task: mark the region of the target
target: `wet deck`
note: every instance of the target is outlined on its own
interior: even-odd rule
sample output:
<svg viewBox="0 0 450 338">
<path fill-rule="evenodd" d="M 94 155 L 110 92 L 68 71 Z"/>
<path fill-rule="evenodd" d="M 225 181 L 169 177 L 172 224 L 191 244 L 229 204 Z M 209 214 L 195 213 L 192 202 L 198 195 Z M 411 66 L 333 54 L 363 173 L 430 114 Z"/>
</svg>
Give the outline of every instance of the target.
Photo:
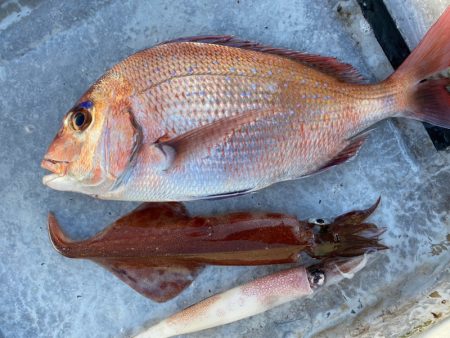
<svg viewBox="0 0 450 338">
<path fill-rule="evenodd" d="M 0 3 L 0 258 L 0 337 L 125 337 L 146 323 L 151 323 L 210 295 L 284 267 L 208 267 L 186 292 L 170 302 L 157 304 L 142 297 L 103 269 L 87 261 L 65 259 L 53 250 L 47 236 L 46 219 L 48 210 L 54 210 L 69 234 L 75 238 L 87 237 L 137 205 L 132 203 L 101 201 L 77 194 L 52 191 L 41 184 L 40 160 L 58 128 L 63 115 L 90 84 L 109 67 L 129 54 L 162 41 L 182 36 L 210 34 L 230 34 L 276 46 L 336 57 L 353 65 L 370 80 L 381 79 L 391 73 L 391 67 L 355 1 L 327 1 L 325 5 L 312 1 L 230 1 L 225 7 L 223 1 L 166 1 L 140 2 L 112 0 L 94 1 L 81 7 L 74 2 L 17 0 Z M 392 249 L 373 258 L 368 267 L 351 280 L 322 291 L 313 298 L 294 302 L 247 320 L 195 334 L 189 337 L 261 337 L 356 336 L 371 337 L 378 332 L 386 336 L 401 336 L 436 321 L 432 313 L 449 316 L 450 286 L 450 221 L 449 216 L 450 154 L 448 150 L 437 152 L 422 124 L 414 121 L 390 120 L 379 125 L 354 161 L 302 180 L 278 184 L 255 194 L 225 200 L 187 203 L 193 213 L 210 213 L 241 210 L 270 210 L 294 214 L 301 218 L 334 216 L 351 209 L 370 206 L 380 194 L 383 202 L 372 219 L 380 226 L 388 227 L 382 241 Z M 448 1 L 391 0 L 386 2 L 410 48 L 414 46 L 449 3 Z"/>
</svg>

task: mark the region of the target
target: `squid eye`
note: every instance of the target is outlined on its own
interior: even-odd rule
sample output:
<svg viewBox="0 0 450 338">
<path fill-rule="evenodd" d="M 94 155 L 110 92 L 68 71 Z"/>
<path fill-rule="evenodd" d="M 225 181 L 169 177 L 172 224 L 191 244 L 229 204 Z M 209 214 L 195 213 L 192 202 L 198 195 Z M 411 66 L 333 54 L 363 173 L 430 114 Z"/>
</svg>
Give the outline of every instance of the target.
<svg viewBox="0 0 450 338">
<path fill-rule="evenodd" d="M 91 115 L 89 111 L 85 110 L 81 110 L 74 112 L 71 117 L 71 125 L 74 130 L 78 131 L 82 131 L 88 127 L 91 122 Z"/>
<path fill-rule="evenodd" d="M 325 272 L 319 269 L 315 268 L 310 268 L 308 272 L 308 278 L 311 288 L 315 289 L 325 284 L 326 280 Z"/>
<path fill-rule="evenodd" d="M 311 224 L 322 225 L 327 225 L 331 223 L 329 220 L 321 218 L 312 218 L 307 221 Z"/>
</svg>

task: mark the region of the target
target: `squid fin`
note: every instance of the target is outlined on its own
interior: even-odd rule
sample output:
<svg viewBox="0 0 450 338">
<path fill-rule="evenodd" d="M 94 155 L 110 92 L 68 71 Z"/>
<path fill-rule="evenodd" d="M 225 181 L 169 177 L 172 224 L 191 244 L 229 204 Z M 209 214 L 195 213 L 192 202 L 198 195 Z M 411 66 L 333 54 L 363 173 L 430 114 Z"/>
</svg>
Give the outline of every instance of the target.
<svg viewBox="0 0 450 338">
<path fill-rule="evenodd" d="M 202 270 L 203 266 L 197 265 L 188 266 L 178 265 L 167 267 L 161 267 L 149 266 L 137 259 L 133 260 L 105 258 L 91 259 L 105 268 L 142 295 L 157 302 L 165 302 L 175 297 L 191 284 L 192 282 Z"/>
<path fill-rule="evenodd" d="M 120 253 L 120 242 L 129 240 L 135 232 L 145 237 L 147 228 L 158 227 L 163 222 L 169 222 L 173 219 L 179 219 L 187 216 L 187 212 L 182 203 L 170 203 L 145 203 L 129 214 L 124 216 L 107 228 L 88 240 L 76 241 L 71 240 L 64 232 L 53 214 L 49 212 L 48 221 L 49 236 L 55 249 L 61 254 L 67 257 L 89 259 L 101 265 L 135 290 L 145 296 L 157 302 L 164 302 L 176 296 L 190 285 L 203 268 L 201 264 L 179 262 L 166 266 L 157 266 L 151 257 L 143 257 L 139 256 L 127 257 L 126 253 Z M 133 247 L 133 243 L 128 242 L 129 246 Z M 106 254 L 111 256 L 103 256 Z"/>
<path fill-rule="evenodd" d="M 167 218 L 179 219 L 180 218 L 190 216 L 187 210 L 183 204 L 179 202 L 145 202 L 141 204 L 131 212 L 121 218 L 127 219 L 129 217 L 132 219 L 138 213 L 142 213 L 142 215 L 148 217 L 148 226 L 153 226 L 151 221 L 155 219 L 155 216 L 163 214 Z"/>
</svg>

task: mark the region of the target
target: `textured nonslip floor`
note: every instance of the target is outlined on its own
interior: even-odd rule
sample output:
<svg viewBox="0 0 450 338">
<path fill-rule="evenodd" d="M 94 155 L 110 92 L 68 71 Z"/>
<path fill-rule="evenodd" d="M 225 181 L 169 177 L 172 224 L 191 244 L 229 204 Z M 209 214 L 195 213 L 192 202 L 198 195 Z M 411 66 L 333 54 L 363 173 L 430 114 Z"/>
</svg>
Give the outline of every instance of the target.
<svg viewBox="0 0 450 338">
<path fill-rule="evenodd" d="M 17 1 L 0 2 L 0 337 L 123 337 L 209 295 L 284 267 L 208 267 L 182 295 L 164 304 L 157 304 L 139 295 L 104 270 L 88 261 L 66 259 L 56 253 L 49 242 L 46 227 L 46 217 L 49 210 L 55 211 L 68 233 L 75 238 L 87 238 L 137 204 L 101 201 L 77 194 L 52 191 L 41 185 L 40 160 L 58 128 L 63 114 L 94 80 L 109 67 L 129 54 L 164 40 L 184 36 L 204 34 L 230 34 L 276 46 L 333 56 L 352 64 L 371 80 L 386 76 L 391 70 L 369 27 L 362 17 L 354 1 L 218 1 L 55 1 Z M 351 280 L 321 291 L 314 298 L 297 301 L 255 317 L 237 323 L 195 334 L 189 337 L 249 337 L 368 336 L 398 336 L 416 331 L 450 312 L 449 305 L 450 220 L 448 210 L 450 199 L 450 155 L 448 151 L 436 152 L 420 123 L 409 121 L 389 121 L 381 124 L 372 134 L 357 158 L 353 161 L 323 173 L 300 180 L 278 184 L 255 194 L 224 200 L 187 203 L 193 213 L 202 214 L 241 210 L 269 210 L 290 213 L 302 218 L 315 216 L 330 217 L 354 208 L 367 207 L 381 194 L 382 202 L 372 221 L 388 229 L 382 239 L 391 249 L 372 258 L 368 267 Z M 399 25 L 421 16 L 421 36 L 447 5 L 441 1 L 426 1 L 433 9 L 424 16 L 420 14 L 399 16 Z M 392 12 L 399 8 L 397 1 L 387 1 Z M 414 45 L 418 42 L 411 37 L 407 42 Z"/>
</svg>

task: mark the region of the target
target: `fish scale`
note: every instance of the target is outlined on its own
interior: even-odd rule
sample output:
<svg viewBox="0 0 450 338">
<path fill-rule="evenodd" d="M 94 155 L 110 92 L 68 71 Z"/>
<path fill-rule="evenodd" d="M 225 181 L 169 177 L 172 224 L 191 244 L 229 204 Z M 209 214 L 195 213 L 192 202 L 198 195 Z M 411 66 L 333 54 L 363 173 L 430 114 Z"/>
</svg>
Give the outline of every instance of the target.
<svg viewBox="0 0 450 338">
<path fill-rule="evenodd" d="M 162 111 L 160 112 L 156 109 L 160 114 L 165 122 L 169 121 L 174 124 L 166 126 L 170 130 L 178 129 L 178 133 L 182 133 L 192 128 L 194 122 L 200 125 L 213 122 L 216 115 L 212 112 L 224 109 L 224 115 L 229 116 L 257 108 L 262 109 L 266 108 L 271 105 L 282 104 L 277 92 L 264 90 L 255 93 L 256 99 L 251 101 L 251 97 L 243 97 L 237 94 L 243 90 L 247 90 L 249 83 L 254 82 L 254 78 L 250 81 L 246 78 L 239 78 L 239 83 L 234 83 L 228 87 L 234 94 L 231 100 L 222 96 L 224 86 L 223 82 L 229 82 L 223 77 L 215 76 L 210 81 L 189 77 L 184 78 L 183 81 L 188 83 L 184 86 L 178 78 L 178 86 L 172 86 L 167 90 L 155 90 L 165 96 L 161 97 L 148 91 L 148 95 L 156 102 L 165 102 L 161 105 Z M 309 97 L 304 100 L 300 106 L 302 109 L 301 114 L 296 113 L 299 120 L 314 119 L 324 119 L 325 116 L 316 113 L 318 107 L 322 104 L 329 106 L 326 102 L 330 99 L 322 99 L 323 95 L 316 95 L 313 97 Z M 284 138 L 294 137 L 290 139 L 295 140 L 298 132 L 298 125 L 302 125 L 300 120 L 294 128 L 294 135 L 288 133 L 285 127 L 284 115 L 278 122 L 271 115 L 270 118 L 276 122 L 274 126 L 283 126 L 283 128 L 276 128 L 276 134 Z M 211 97 L 210 101 L 214 102 L 213 107 L 208 107 L 200 103 L 201 96 L 189 89 L 199 83 L 206 84 L 203 89 Z M 183 110 L 176 109 L 183 105 L 173 100 L 173 91 L 177 92 L 179 97 L 190 97 L 192 100 L 183 106 L 188 108 Z M 246 160 L 250 162 L 254 162 L 254 158 L 245 152 L 240 151 L 240 157 L 234 157 L 234 161 L 241 165 Z M 249 174 L 252 172 L 244 167 L 240 169 L 243 174 Z M 244 134 L 240 138 L 241 142 L 244 138 L 254 139 Z M 320 129 L 320 124 L 313 124 L 310 127 L 315 130 L 315 125 Z M 307 107 L 313 108 L 312 114 L 308 114 Z M 295 97 L 289 99 L 294 102 L 298 102 L 296 94 Z M 194 112 L 188 107 L 199 107 Z M 297 144 L 291 144 L 296 148 L 303 149 Z M 263 88 L 264 86 L 259 83 L 256 88 Z M 309 88 L 305 85 L 303 85 L 305 93 Z M 270 134 L 266 133 L 266 139 L 271 138 Z M 329 115 L 337 112 L 330 110 Z M 219 163 L 224 159 L 215 159 Z M 228 105 L 227 109 L 222 108 L 226 104 Z M 313 137 L 319 137 L 322 135 L 313 135 Z M 260 148 L 263 153 L 267 150 Z M 291 109 L 299 109 L 295 103 L 295 108 Z M 225 104 L 221 104 L 221 98 Z M 202 121 L 202 117 L 208 119 Z M 272 139 L 276 139 L 277 136 L 273 136 Z M 291 156 L 297 156 L 294 152 Z M 206 165 L 198 163 L 196 165 Z M 186 122 L 182 122 L 184 118 Z M 203 109 L 201 113 L 199 111 Z"/>
<path fill-rule="evenodd" d="M 234 178 L 224 177 L 223 179 L 230 191 L 241 191 L 283 179 L 282 174 L 286 180 L 298 177 L 313 166 L 308 164 L 318 159 L 314 154 L 324 153 L 321 148 L 330 144 L 330 135 L 317 132 L 325 127 L 323 121 L 330 122 L 330 116 L 335 115 L 334 120 L 340 120 L 339 111 L 335 109 L 328 110 L 326 115 L 319 112 L 327 109 L 329 99 L 323 99 L 322 95 L 309 96 L 302 101 L 300 109 L 296 107 L 297 95 L 281 99 L 276 91 L 263 90 L 255 95 L 256 99 L 251 102 L 251 97 L 242 97 L 236 93 L 249 88 L 244 84 L 248 79 L 242 79 L 239 85 L 235 83 L 229 89 L 233 90 L 232 101 L 228 98 L 223 99 L 220 81 L 226 81 L 223 77 L 215 77 L 214 85 L 204 81 L 200 83 L 207 83 L 203 89 L 213 103 L 210 107 L 201 103 L 202 95 L 190 91 L 191 85 L 184 86 L 180 84 L 173 90 L 180 90 L 180 97 L 185 97 L 190 92 L 191 101 L 184 105 L 174 101 L 169 90 L 161 90 L 163 97 L 147 92 L 157 102 L 164 102 L 154 111 L 161 116 L 163 121 L 168 122 L 166 133 L 174 132 L 171 136 L 175 136 L 193 128 L 214 122 L 217 115 L 211 112 L 223 109 L 224 118 L 255 109 L 262 109 L 278 105 L 284 108 L 282 100 L 287 101 L 296 118 L 290 120 L 286 118 L 286 114 L 280 114 L 278 120 L 271 115 L 266 123 L 269 127 L 261 130 L 260 125 L 253 125 L 234 132 L 235 139 L 220 145 L 215 155 L 192 162 L 184 172 L 190 172 L 195 174 L 183 176 L 176 185 L 183 199 L 190 199 L 189 194 L 196 194 L 193 188 L 193 182 L 204 182 L 206 177 L 210 183 L 211 189 L 207 189 L 206 193 L 212 195 L 219 192 L 213 188 L 221 186 L 209 176 L 228 171 L 234 173 Z M 268 150 L 267 139 L 275 140 L 279 139 L 284 146 L 280 151 L 284 156 L 275 162 L 276 171 L 271 170 L 273 152 Z M 142 166 L 143 173 L 136 173 L 136 176 L 153 176 L 151 166 Z M 153 184 L 150 179 L 144 179 L 139 191 L 148 191 Z M 205 184 L 198 184 L 196 190 L 205 192 Z M 183 81 L 198 83 L 198 79 L 187 77 Z M 300 133 L 299 126 L 303 126 L 303 130 L 309 129 L 314 133 Z M 182 190 L 183 182 L 190 182 L 188 189 Z M 304 92 L 312 89 L 303 84 Z M 298 163 L 294 166 L 291 159 L 298 159 Z M 337 141 L 333 146 L 344 148 Z M 198 107 L 196 111 L 189 110 L 191 106 Z M 221 105 L 221 99 L 230 103 Z M 185 106 L 186 110 L 179 110 L 180 106 Z M 336 152 L 330 146 L 328 152 Z M 233 162 L 229 163 L 230 154 L 233 158 Z M 256 88 L 265 88 L 260 83 Z M 156 199 L 165 198 L 157 195 Z M 324 161 L 330 158 L 325 155 Z M 236 184 L 237 179 L 243 181 Z M 251 142 L 258 139 L 261 142 Z M 308 148 L 308 153 L 302 150 Z M 135 198 L 133 195 L 125 198 Z M 340 133 L 342 129 L 335 129 Z M 257 163 L 266 164 L 261 166 Z M 247 143 L 242 142 L 249 139 Z M 259 176 L 254 175 L 261 172 Z M 200 173 L 198 168 L 202 168 Z M 249 180 L 253 176 L 253 181 Z"/>
<path fill-rule="evenodd" d="M 206 156 L 193 156 L 193 161 L 186 163 L 184 167 L 176 171 L 176 176 L 180 179 L 170 190 L 172 194 L 174 190 L 187 199 L 190 193 L 198 191 L 205 191 L 212 196 L 222 180 L 227 185 L 227 189 L 234 191 L 241 191 L 279 179 L 282 173 L 288 180 L 297 177 L 298 173 L 308 169 L 307 164 L 317 159 L 310 150 L 320 148 L 322 144 L 329 145 L 327 134 L 313 133 L 310 137 L 306 134 L 299 138 L 298 121 L 285 121 L 286 114 L 279 114 L 280 119 L 275 119 L 272 115 L 269 120 L 259 121 L 252 125 L 246 126 L 239 130 L 235 130 L 229 140 L 217 145 L 217 149 Z M 149 192 L 149 186 L 156 186 L 163 183 L 150 182 L 154 176 L 151 166 L 143 165 L 136 168 L 143 170 L 132 175 L 147 177 L 139 182 L 139 187 L 133 187 L 130 191 Z M 269 150 L 270 143 L 267 138 L 274 140 L 276 144 L 283 145 L 277 153 L 285 156 L 274 156 L 274 152 Z M 295 158 L 299 159 L 297 167 L 292 166 L 292 162 Z M 233 161 L 229 161 L 230 154 L 234 154 Z M 321 121 L 314 124 L 320 129 Z M 226 174 L 218 177 L 217 172 Z M 231 172 L 232 177 L 225 176 Z M 255 173 L 263 173 L 257 177 Z M 278 135 L 282 135 L 281 139 L 281 143 Z M 314 126 L 310 130 L 315 131 Z M 126 198 L 134 198 L 132 195 Z M 156 198 L 164 198 L 163 195 Z M 307 153 L 303 149 L 308 149 Z M 273 170 L 274 166 L 278 170 Z"/>
<path fill-rule="evenodd" d="M 322 164 L 330 159 L 326 154 L 336 152 L 335 148 L 344 148 L 347 143 L 344 139 L 333 144 L 329 142 L 330 132 L 323 135 L 319 131 L 326 126 L 322 121 L 330 121 L 332 115 L 335 121 L 346 117 L 330 103 L 334 100 L 342 100 L 351 85 L 341 83 L 341 88 L 332 92 L 326 90 L 329 84 L 335 80 L 320 73 L 315 78 L 310 75 L 314 70 L 294 62 L 288 67 L 276 67 L 281 58 L 273 57 L 269 70 L 261 72 L 262 76 L 255 76 L 254 65 L 248 62 L 246 67 L 234 67 L 235 63 L 224 65 L 221 70 L 225 73 L 204 75 L 204 62 L 197 67 L 198 75 L 193 71 L 182 75 L 176 66 L 176 78 L 171 77 L 168 66 L 165 72 L 166 78 L 158 79 L 158 83 L 144 90 L 146 114 L 139 115 L 145 118 L 137 122 L 144 126 L 149 111 L 161 119 L 159 125 L 164 126 L 163 136 L 175 137 L 188 131 L 227 117 L 239 115 L 251 110 L 272 108 L 276 111 L 286 111 L 275 118 L 273 114 L 266 118 L 266 128 L 261 128 L 262 123 L 250 125 L 234 131 L 232 138 L 217 146 L 217 151 L 207 157 L 195 157 L 191 163 L 186 163 L 184 169 L 177 170 L 177 184 L 166 190 L 177 191 L 182 199 L 190 199 L 201 191 L 209 195 L 219 194 L 224 183 L 229 191 L 243 191 L 266 185 L 270 182 L 299 177 L 307 170 L 317 165 L 318 156 L 313 154 L 322 154 Z M 155 173 L 150 165 L 138 166 L 131 176 L 146 177 L 129 190 L 132 195 L 123 196 L 128 199 L 138 198 L 134 192 L 150 194 L 151 187 L 169 183 L 162 181 L 153 182 Z M 268 148 L 267 139 L 284 145 L 278 153 L 284 156 L 275 160 L 272 152 Z M 189 52 L 185 61 L 180 55 L 175 61 L 184 64 L 189 64 Z M 293 67 L 301 68 L 302 77 L 293 72 Z M 169 197 L 159 195 L 151 198 L 164 199 Z M 199 48 L 198 44 L 181 47 Z M 314 131 L 300 134 L 300 129 Z M 251 54 L 243 51 L 253 61 Z M 148 138 L 149 143 L 153 143 L 155 139 Z M 238 61 L 246 64 L 241 56 Z M 342 135 L 342 128 L 335 130 Z M 169 175 L 158 178 L 163 181 Z M 274 159 L 276 170 L 272 169 Z M 283 89 L 292 90 L 287 94 Z M 298 159 L 297 163 L 293 163 L 292 159 Z M 287 116 L 294 113 L 295 118 Z M 231 178 L 227 173 L 234 173 Z M 240 95 L 244 92 L 251 95 Z M 248 79 L 247 74 L 253 74 Z"/>
<path fill-rule="evenodd" d="M 450 65 L 450 45 L 443 34 L 450 30 L 450 10 L 447 10 L 418 47 L 394 74 L 380 83 L 364 84 L 354 69 L 331 58 L 263 46 L 225 36 L 188 38 L 170 42 L 138 52 L 114 66 L 82 96 L 65 118 L 63 126 L 50 147 L 42 165 L 54 173 L 44 178 L 44 183 L 56 189 L 77 191 L 108 199 L 148 201 L 175 201 L 230 196 L 257 190 L 277 182 L 294 179 L 315 173 L 348 160 L 356 154 L 364 141 L 364 132 L 375 123 L 389 117 L 402 116 L 417 119 L 446 127 L 450 126 L 450 98 L 445 88 L 449 83 L 448 79 L 426 79 L 438 71 Z"/>
</svg>

